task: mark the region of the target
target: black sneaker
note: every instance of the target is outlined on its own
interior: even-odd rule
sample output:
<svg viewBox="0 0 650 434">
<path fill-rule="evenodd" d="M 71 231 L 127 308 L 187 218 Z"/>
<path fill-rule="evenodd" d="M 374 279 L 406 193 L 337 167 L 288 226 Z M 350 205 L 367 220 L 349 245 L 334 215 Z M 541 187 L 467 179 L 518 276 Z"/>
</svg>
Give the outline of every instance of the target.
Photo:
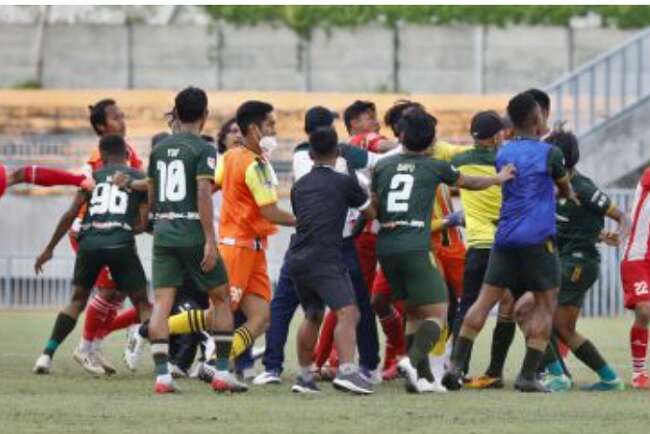
<svg viewBox="0 0 650 434">
<path fill-rule="evenodd" d="M 550 393 L 550 390 L 548 389 L 535 377 L 531 379 L 528 379 L 519 374 L 514 384 L 514 388 L 518 391 L 528 393 Z"/>
<path fill-rule="evenodd" d="M 291 390 L 293 393 L 308 394 L 317 394 L 321 392 L 320 389 L 313 378 L 310 380 L 306 380 L 301 376 L 296 377 L 296 383 L 292 386 Z"/>
<path fill-rule="evenodd" d="M 341 391 L 364 395 L 374 394 L 374 389 L 372 384 L 364 378 L 357 372 L 353 372 L 348 374 L 343 374 L 339 371 L 332 383 L 334 388 Z"/>
<path fill-rule="evenodd" d="M 202 381 L 206 383 L 211 384 L 216 371 L 216 367 L 208 362 L 203 362 L 200 366 L 198 372 L 198 378 Z"/>
<path fill-rule="evenodd" d="M 449 369 L 444 375 L 442 379 L 442 384 L 450 391 L 456 391 L 460 390 L 463 386 L 464 380 L 464 376 L 462 371 L 458 368 L 452 365 Z"/>
</svg>

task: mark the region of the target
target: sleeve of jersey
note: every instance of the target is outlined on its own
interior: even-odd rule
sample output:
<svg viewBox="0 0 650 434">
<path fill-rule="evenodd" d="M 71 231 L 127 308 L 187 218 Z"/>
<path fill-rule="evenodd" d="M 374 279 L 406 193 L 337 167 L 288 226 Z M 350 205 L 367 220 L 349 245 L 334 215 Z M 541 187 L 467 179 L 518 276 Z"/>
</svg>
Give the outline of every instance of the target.
<svg viewBox="0 0 650 434">
<path fill-rule="evenodd" d="M 278 196 L 272 178 L 265 167 L 254 161 L 247 167 L 245 174 L 245 181 L 255 201 L 258 206 L 263 206 L 272 204 L 278 202 Z"/>
<path fill-rule="evenodd" d="M 449 163 L 443 162 L 441 165 L 440 177 L 443 182 L 448 185 L 455 185 L 461 175 L 460 171 Z"/>
<path fill-rule="evenodd" d="M 202 150 L 199 160 L 197 164 L 196 173 L 196 179 L 207 179 L 213 182 L 214 178 L 215 168 L 217 163 L 216 158 L 216 148 L 207 144 Z"/>
<path fill-rule="evenodd" d="M 556 147 L 552 147 L 549 153 L 549 162 L 548 160 L 549 171 L 553 179 L 557 181 L 567 176 L 566 169 L 564 165 L 564 157 L 562 151 Z"/>
<path fill-rule="evenodd" d="M 610 209 L 612 205 L 611 200 L 607 194 L 603 192 L 594 185 L 593 185 L 583 191 L 578 191 L 578 196 L 582 202 L 585 202 L 585 205 L 602 215 L 605 215 Z"/>
<path fill-rule="evenodd" d="M 129 147 L 129 166 L 137 170 L 142 170 L 143 168 L 143 162 L 138 155 L 135 149 L 130 146 Z"/>
<path fill-rule="evenodd" d="M 434 146 L 434 153 L 433 157 L 440 160 L 446 161 L 450 161 L 454 156 L 464 152 L 469 148 L 464 145 L 455 145 L 445 142 L 436 142 Z"/>
<path fill-rule="evenodd" d="M 298 180 L 308 173 L 313 168 L 313 162 L 309 155 L 309 150 L 300 150 L 295 152 L 293 156 L 292 165 L 294 181 Z"/>
<path fill-rule="evenodd" d="M 358 170 L 365 169 L 371 167 L 370 164 L 369 152 L 367 150 L 348 145 L 343 145 L 341 149 L 341 154 L 346 161 L 349 169 L 354 170 Z"/>
<path fill-rule="evenodd" d="M 221 186 L 223 182 L 225 166 L 225 158 L 226 157 L 222 156 L 217 160 L 216 168 L 214 172 L 214 181 L 217 186 L 221 187 Z"/>
</svg>

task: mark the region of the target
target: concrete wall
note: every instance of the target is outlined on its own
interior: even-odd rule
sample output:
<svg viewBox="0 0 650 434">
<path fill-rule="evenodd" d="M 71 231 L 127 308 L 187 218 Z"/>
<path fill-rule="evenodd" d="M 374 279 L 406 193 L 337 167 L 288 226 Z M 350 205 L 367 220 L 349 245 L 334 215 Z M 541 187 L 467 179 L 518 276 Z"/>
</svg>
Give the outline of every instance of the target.
<svg viewBox="0 0 650 434">
<path fill-rule="evenodd" d="M 545 85 L 568 70 L 571 64 L 577 65 L 623 41 L 635 32 L 600 28 L 577 30 L 555 27 L 528 27 L 486 28 L 466 26 L 405 26 L 396 31 L 376 26 L 347 29 L 315 30 L 310 40 L 302 39 L 286 28 L 263 25 L 252 27 L 237 27 L 227 24 L 212 25 L 187 23 L 162 26 L 139 24 L 132 25 L 51 23 L 44 29 L 42 85 L 49 88 L 158 88 L 173 89 L 191 83 L 211 89 L 373 92 L 398 90 L 403 92 L 434 93 L 490 93 L 511 92 L 525 87 Z M 4 60 L 0 73 L 0 86 L 10 87 L 36 76 L 36 25 L 31 23 L 13 24 L 0 22 L 0 59 Z"/>
</svg>

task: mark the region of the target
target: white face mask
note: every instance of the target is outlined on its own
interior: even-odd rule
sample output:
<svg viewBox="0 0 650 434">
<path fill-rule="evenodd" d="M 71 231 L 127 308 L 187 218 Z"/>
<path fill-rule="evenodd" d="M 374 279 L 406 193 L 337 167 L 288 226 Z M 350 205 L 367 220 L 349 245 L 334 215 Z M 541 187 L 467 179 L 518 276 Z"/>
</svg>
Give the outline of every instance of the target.
<svg viewBox="0 0 650 434">
<path fill-rule="evenodd" d="M 277 140 L 275 136 L 266 136 L 262 137 L 259 143 L 260 147 L 265 155 L 265 156 L 269 157 L 276 148 L 277 148 L 278 144 Z"/>
</svg>

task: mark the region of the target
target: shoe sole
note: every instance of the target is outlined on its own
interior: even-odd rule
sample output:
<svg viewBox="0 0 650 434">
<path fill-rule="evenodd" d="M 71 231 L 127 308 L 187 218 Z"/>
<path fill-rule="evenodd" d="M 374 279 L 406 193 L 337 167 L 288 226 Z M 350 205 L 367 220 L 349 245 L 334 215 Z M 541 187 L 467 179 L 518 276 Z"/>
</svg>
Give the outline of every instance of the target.
<svg viewBox="0 0 650 434">
<path fill-rule="evenodd" d="M 550 390 L 541 390 L 537 388 L 525 387 L 515 384 L 514 386 L 515 390 L 516 390 L 523 393 L 551 393 Z"/>
<path fill-rule="evenodd" d="M 270 385 L 279 385 L 283 382 L 281 380 L 273 379 L 275 380 L 270 380 L 261 382 L 257 382 L 253 381 L 253 385 L 259 386 Z"/>
<path fill-rule="evenodd" d="M 248 388 L 240 386 L 234 386 L 228 383 L 223 382 L 218 380 L 216 381 L 213 380 L 211 384 L 213 390 L 217 393 L 228 393 L 226 392 L 235 393 L 244 393 L 248 391 Z"/>
<path fill-rule="evenodd" d="M 337 390 L 345 392 L 349 392 L 354 394 L 363 395 L 369 395 L 374 393 L 374 391 L 370 389 L 365 389 L 357 386 L 353 383 L 347 380 L 335 379 L 332 382 L 333 387 Z"/>
<path fill-rule="evenodd" d="M 319 394 L 322 392 L 319 390 L 314 390 L 297 384 L 292 386 L 291 390 L 293 393 L 302 394 L 310 394 L 314 395 Z"/>
</svg>

